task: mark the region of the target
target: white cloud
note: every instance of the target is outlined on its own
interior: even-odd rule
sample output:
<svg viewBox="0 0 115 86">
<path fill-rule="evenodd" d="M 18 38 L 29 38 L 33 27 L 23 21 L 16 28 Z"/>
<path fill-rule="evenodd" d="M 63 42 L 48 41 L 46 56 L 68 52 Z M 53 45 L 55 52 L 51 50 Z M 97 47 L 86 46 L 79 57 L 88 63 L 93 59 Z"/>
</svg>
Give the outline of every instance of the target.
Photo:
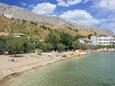
<svg viewBox="0 0 115 86">
<path fill-rule="evenodd" d="M 94 18 L 91 14 L 84 10 L 74 10 L 72 11 L 67 11 L 60 15 L 60 17 L 69 21 L 70 21 L 83 25 L 95 25 L 100 24 L 100 21 Z"/>
<path fill-rule="evenodd" d="M 113 10 L 114 9 L 115 11 L 115 0 L 92 0 L 95 5 L 99 7 L 104 8 L 111 10 Z"/>
<path fill-rule="evenodd" d="M 59 6 L 63 6 L 67 7 L 71 5 L 75 5 L 81 3 L 83 1 L 81 0 L 57 0 Z"/>
<path fill-rule="evenodd" d="M 54 13 L 52 12 L 56 9 L 56 5 L 55 4 L 47 3 L 49 2 L 45 2 L 43 3 L 39 3 L 35 6 L 32 8 L 32 12 L 36 13 L 37 14 L 44 14 L 48 15 Z"/>
<path fill-rule="evenodd" d="M 27 4 L 23 2 L 20 2 L 22 6 L 27 6 Z"/>
</svg>

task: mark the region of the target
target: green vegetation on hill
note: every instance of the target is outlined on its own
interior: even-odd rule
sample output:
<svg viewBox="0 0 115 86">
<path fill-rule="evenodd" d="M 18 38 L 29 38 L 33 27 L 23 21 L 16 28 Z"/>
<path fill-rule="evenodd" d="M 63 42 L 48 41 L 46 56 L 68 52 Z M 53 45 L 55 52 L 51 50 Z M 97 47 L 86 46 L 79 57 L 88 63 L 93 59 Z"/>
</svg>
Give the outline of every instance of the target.
<svg viewBox="0 0 115 86">
<path fill-rule="evenodd" d="M 56 30 L 60 32 L 65 32 L 71 34 L 69 35 L 75 36 L 79 34 L 80 35 L 86 36 L 94 33 L 101 34 L 102 34 L 104 33 L 99 31 L 95 32 L 94 30 L 94 32 L 91 30 L 92 31 L 85 29 L 80 28 L 82 29 L 78 28 L 80 27 L 75 27 L 69 26 L 62 24 L 55 24 L 41 23 L 37 23 L 30 21 L 15 19 L 12 18 L 12 19 L 2 16 L 0 16 L 0 32 L 9 32 L 10 34 L 17 33 L 22 33 L 28 35 L 33 38 L 36 39 L 45 39 L 47 36 L 50 30 Z"/>
</svg>

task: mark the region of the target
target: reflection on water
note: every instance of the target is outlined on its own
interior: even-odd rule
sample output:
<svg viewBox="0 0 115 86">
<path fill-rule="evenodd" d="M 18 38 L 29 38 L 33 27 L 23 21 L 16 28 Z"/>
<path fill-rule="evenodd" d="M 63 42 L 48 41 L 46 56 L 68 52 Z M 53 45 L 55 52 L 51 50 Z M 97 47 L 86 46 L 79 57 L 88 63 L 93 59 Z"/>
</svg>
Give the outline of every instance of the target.
<svg viewBox="0 0 115 86">
<path fill-rule="evenodd" d="M 5 86 L 115 86 L 115 53 L 113 52 L 103 52 L 93 55 L 89 56 L 86 58 L 79 60 L 76 59 L 76 57 L 74 58 L 69 59 L 62 62 L 59 62 L 46 67 L 37 69 L 23 74 L 14 79 L 14 78 L 9 80 Z"/>
</svg>

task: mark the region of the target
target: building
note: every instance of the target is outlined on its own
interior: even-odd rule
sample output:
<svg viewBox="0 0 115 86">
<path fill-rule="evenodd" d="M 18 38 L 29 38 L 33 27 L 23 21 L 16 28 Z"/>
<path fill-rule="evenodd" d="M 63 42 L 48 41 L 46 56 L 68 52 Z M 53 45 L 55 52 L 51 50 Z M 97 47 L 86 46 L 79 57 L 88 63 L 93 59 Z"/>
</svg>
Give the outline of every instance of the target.
<svg viewBox="0 0 115 86">
<path fill-rule="evenodd" d="M 13 37 L 20 38 L 21 37 L 30 39 L 30 37 L 28 35 L 20 33 L 16 33 L 12 35 Z"/>
<path fill-rule="evenodd" d="M 92 45 L 114 45 L 115 43 L 115 38 L 112 36 L 105 36 L 107 35 L 98 36 L 92 35 L 94 36 L 90 36 L 92 37 L 90 38 L 92 42 Z"/>
<path fill-rule="evenodd" d="M 78 42 L 82 44 L 91 45 L 92 45 L 92 41 L 90 39 L 86 38 L 80 38 L 79 40 L 78 38 Z"/>
<path fill-rule="evenodd" d="M 8 36 L 9 34 L 10 33 L 4 32 L 0 32 L 0 36 Z"/>
</svg>

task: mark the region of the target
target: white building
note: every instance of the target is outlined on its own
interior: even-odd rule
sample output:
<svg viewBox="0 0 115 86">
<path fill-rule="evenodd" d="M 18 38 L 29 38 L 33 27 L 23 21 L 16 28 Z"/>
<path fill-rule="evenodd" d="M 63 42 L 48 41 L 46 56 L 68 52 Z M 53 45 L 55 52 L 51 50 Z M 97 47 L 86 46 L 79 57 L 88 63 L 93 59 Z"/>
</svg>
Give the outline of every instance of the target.
<svg viewBox="0 0 115 86">
<path fill-rule="evenodd" d="M 111 45 L 115 44 L 115 38 L 112 36 L 106 36 L 102 35 L 104 36 L 91 36 L 92 45 Z"/>
<path fill-rule="evenodd" d="M 20 33 L 16 33 L 12 35 L 13 37 L 20 38 L 21 37 L 30 39 L 30 37 L 28 35 Z"/>
<path fill-rule="evenodd" d="M 8 36 L 10 34 L 7 32 L 0 32 L 0 36 Z"/>
<path fill-rule="evenodd" d="M 79 41 L 77 42 L 88 45 L 92 45 L 92 41 L 90 39 L 86 38 L 81 38 L 77 40 Z"/>
</svg>

